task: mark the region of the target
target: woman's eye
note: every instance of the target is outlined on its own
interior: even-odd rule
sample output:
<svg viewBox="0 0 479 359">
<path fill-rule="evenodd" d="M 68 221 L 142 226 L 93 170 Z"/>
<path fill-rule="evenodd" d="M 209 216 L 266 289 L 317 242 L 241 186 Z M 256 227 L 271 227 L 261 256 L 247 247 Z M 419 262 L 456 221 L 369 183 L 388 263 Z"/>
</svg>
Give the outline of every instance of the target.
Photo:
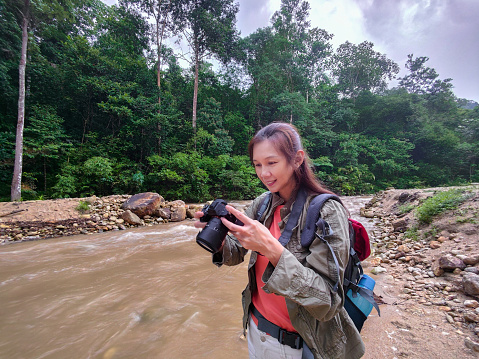
<svg viewBox="0 0 479 359">
<path fill-rule="evenodd" d="M 278 162 L 269 162 L 268 165 L 270 165 L 270 166 L 275 164 Z"/>
<path fill-rule="evenodd" d="M 261 164 L 256 164 L 253 166 L 257 167 L 261 167 Z"/>
</svg>

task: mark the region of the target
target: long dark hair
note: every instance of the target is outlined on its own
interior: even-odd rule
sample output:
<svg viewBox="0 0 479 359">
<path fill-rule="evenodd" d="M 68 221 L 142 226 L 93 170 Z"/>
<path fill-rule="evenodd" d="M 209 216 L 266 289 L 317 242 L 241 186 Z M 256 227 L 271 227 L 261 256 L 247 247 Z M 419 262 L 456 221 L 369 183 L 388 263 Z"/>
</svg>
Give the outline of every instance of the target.
<svg viewBox="0 0 479 359">
<path fill-rule="evenodd" d="M 306 189 L 318 194 L 327 193 L 334 193 L 325 188 L 315 176 L 312 169 L 309 157 L 303 148 L 301 138 L 295 126 L 291 124 L 282 122 L 274 122 L 259 130 L 253 138 L 249 141 L 248 149 L 250 160 L 253 161 L 253 149 L 256 144 L 269 139 L 275 148 L 285 156 L 289 164 L 293 165 L 298 151 L 302 149 L 305 153 L 305 157 L 303 162 L 294 172 L 294 176 L 297 184 Z"/>
</svg>

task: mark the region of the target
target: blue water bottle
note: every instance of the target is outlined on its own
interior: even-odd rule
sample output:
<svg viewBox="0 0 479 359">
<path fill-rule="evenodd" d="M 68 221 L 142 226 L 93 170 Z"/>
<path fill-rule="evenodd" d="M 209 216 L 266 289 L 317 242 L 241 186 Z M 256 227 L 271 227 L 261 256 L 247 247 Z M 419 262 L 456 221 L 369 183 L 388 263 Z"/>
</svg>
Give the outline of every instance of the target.
<svg viewBox="0 0 479 359">
<path fill-rule="evenodd" d="M 358 293 L 354 293 L 350 289 L 347 293 L 347 295 L 357 308 L 367 317 L 372 310 L 373 304 L 367 300 Z M 358 284 L 359 288 L 360 287 L 366 288 L 373 291 L 375 284 L 375 280 L 369 276 L 365 274 L 363 274 Z"/>
</svg>

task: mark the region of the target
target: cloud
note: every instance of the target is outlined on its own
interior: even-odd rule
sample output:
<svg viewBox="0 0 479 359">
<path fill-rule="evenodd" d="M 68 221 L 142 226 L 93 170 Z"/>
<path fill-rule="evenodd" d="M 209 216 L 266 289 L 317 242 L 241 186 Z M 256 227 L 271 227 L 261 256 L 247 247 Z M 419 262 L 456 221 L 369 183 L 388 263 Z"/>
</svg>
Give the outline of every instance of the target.
<svg viewBox="0 0 479 359">
<path fill-rule="evenodd" d="M 479 33 L 479 2 L 475 0 L 396 0 L 392 1 L 380 0 L 374 0 L 366 2 L 362 0 L 354 0 L 362 12 L 364 26 L 370 40 L 383 52 L 398 63 L 403 69 L 408 54 L 412 53 L 416 56 L 426 56 L 430 59 L 426 65 L 436 69 L 441 79 L 452 78 L 456 96 L 479 101 L 479 87 L 476 82 L 479 77 L 479 46 L 477 46 L 477 37 Z M 400 75 L 405 75 L 404 69 Z"/>
<path fill-rule="evenodd" d="M 266 1 L 262 0 L 239 0 L 240 10 L 237 16 L 238 21 L 237 26 L 241 31 L 241 36 L 245 37 L 259 29 L 269 25 L 272 14 L 280 8 L 280 0 L 274 0 Z"/>
</svg>

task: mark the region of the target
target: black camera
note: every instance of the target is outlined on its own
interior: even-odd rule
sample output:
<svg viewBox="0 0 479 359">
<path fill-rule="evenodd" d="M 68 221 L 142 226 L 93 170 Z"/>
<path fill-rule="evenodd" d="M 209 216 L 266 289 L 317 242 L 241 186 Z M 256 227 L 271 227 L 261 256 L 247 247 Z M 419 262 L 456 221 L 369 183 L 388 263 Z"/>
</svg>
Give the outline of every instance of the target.
<svg viewBox="0 0 479 359">
<path fill-rule="evenodd" d="M 234 215 L 228 212 L 225 207 L 227 202 L 221 199 L 216 199 L 209 205 L 205 205 L 202 210 L 204 214 L 200 219 L 201 222 L 207 222 L 206 226 L 198 234 L 195 241 L 202 247 L 211 253 L 215 253 L 219 251 L 228 231 L 227 227 L 223 225 L 220 218 L 223 217 L 229 221 L 241 226 L 244 224 L 237 219 Z"/>
</svg>

